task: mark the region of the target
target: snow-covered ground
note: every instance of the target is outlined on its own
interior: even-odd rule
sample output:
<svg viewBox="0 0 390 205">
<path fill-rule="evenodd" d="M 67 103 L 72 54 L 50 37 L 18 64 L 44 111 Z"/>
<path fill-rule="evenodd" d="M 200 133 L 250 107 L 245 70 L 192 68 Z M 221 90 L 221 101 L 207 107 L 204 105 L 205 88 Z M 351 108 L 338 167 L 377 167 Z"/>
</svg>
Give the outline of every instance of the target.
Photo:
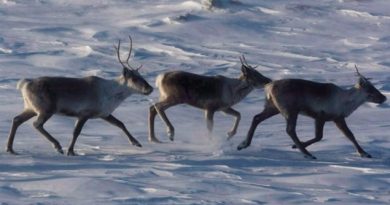
<svg viewBox="0 0 390 205">
<path fill-rule="evenodd" d="M 175 142 L 170 142 L 166 136 L 164 124 L 156 117 L 156 131 L 163 144 L 152 144 L 147 141 L 147 119 L 150 100 L 158 100 L 157 89 L 149 96 L 132 95 L 114 113 L 143 145 L 141 149 L 130 145 L 120 130 L 100 120 L 88 121 L 75 147 L 80 156 L 74 157 L 61 156 L 33 128 L 30 121 L 20 127 L 16 135 L 14 148 L 20 155 L 10 155 L 4 150 L 12 118 L 23 109 L 22 99 L 15 87 L 18 79 L 45 75 L 77 77 L 96 75 L 107 78 L 115 78 L 122 70 L 116 59 L 113 46 L 120 39 L 127 43 L 127 35 L 133 36 L 135 53 L 132 61 L 135 66 L 143 64 L 142 73 L 152 85 L 158 73 L 173 70 L 184 70 L 206 75 L 238 76 L 240 72 L 239 55 L 244 54 L 250 64 L 258 65 L 258 71 L 273 79 L 293 77 L 337 84 L 348 88 L 357 81 L 353 65 L 358 64 L 361 73 L 370 78 L 377 88 L 390 98 L 390 2 L 386 0 L 278 0 L 270 1 L 248 0 L 218 0 L 212 6 L 208 0 L 112 0 L 0 0 L 0 155 L 0 204 L 301 204 L 327 203 L 332 204 L 390 204 L 390 111 L 388 105 L 364 104 L 346 120 L 363 148 L 373 155 L 373 159 L 360 158 L 355 152 L 353 146 L 332 123 L 326 124 L 324 140 L 308 148 L 319 160 L 306 160 L 299 151 L 291 149 L 292 141 L 285 132 L 285 123 L 283 117 L 275 116 L 258 127 L 251 147 L 241 151 L 236 150 L 237 145 L 244 139 L 253 116 L 261 111 L 264 103 L 263 90 L 256 90 L 235 107 L 243 116 L 237 135 L 230 142 L 224 139 L 234 119 L 219 113 L 215 115 L 215 132 L 208 137 L 202 111 L 186 106 L 173 107 L 166 113 L 176 128 Z M 70 141 L 75 119 L 55 115 L 45 126 L 66 148 Z M 313 120 L 300 116 L 297 131 L 302 141 L 314 136 Z"/>
</svg>

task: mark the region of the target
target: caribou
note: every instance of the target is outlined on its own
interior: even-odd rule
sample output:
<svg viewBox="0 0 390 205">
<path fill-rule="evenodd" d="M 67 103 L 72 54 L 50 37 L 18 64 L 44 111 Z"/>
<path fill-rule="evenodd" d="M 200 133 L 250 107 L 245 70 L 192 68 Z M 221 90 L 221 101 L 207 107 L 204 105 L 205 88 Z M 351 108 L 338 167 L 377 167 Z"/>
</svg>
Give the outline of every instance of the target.
<svg viewBox="0 0 390 205">
<path fill-rule="evenodd" d="M 55 114 L 76 117 L 77 119 L 73 133 L 73 137 L 68 150 L 67 155 L 75 155 L 74 146 L 79 135 L 84 125 L 88 119 L 96 118 L 100 118 L 121 129 L 127 136 L 131 144 L 141 147 L 141 145 L 129 132 L 123 123 L 112 114 L 115 109 L 128 97 L 134 93 L 148 95 L 154 90 L 140 74 L 139 70 L 142 66 L 134 68 L 129 64 L 132 48 L 132 39 L 129 35 L 130 43 L 129 53 L 125 62 L 120 59 L 120 40 L 115 48 L 118 59 L 123 68 L 122 73 L 117 79 L 106 79 L 94 76 L 90 76 L 82 78 L 54 77 L 41 77 L 33 79 L 23 79 L 18 82 L 17 87 L 21 92 L 24 102 L 24 109 L 22 113 L 14 117 L 10 131 L 6 151 L 12 154 L 17 154 L 13 149 L 13 144 L 17 128 L 23 123 L 35 116 L 36 120 L 33 122 L 33 126 L 48 140 L 49 140 L 57 151 L 62 154 L 64 153 L 59 142 L 44 129 L 44 124 Z"/>
<path fill-rule="evenodd" d="M 149 118 L 149 141 L 154 142 L 161 142 L 155 137 L 154 126 L 155 117 L 158 113 L 167 126 L 167 134 L 172 142 L 174 139 L 174 128 L 165 113 L 168 108 L 179 104 L 185 104 L 205 110 L 205 117 L 207 121 L 207 128 L 210 133 L 213 128 L 213 116 L 216 111 L 221 111 L 227 114 L 235 117 L 234 125 L 228 133 L 228 139 L 235 135 L 241 117 L 239 112 L 232 108 L 233 105 L 239 102 L 251 92 L 255 88 L 261 88 L 272 80 L 261 74 L 253 67 L 248 64 L 244 56 L 240 57 L 241 65 L 241 75 L 237 78 L 230 78 L 222 76 L 204 76 L 182 71 L 171 71 L 158 75 L 156 79 L 156 86 L 159 90 L 160 96 L 159 102 L 155 103 L 150 107 Z"/>
<path fill-rule="evenodd" d="M 308 158 L 317 159 L 305 149 L 310 145 L 323 139 L 323 130 L 325 122 L 332 120 L 341 131 L 353 144 L 361 157 L 371 158 L 370 154 L 363 150 L 356 140 L 352 132 L 348 127 L 345 118 L 347 117 L 361 105 L 366 102 L 381 104 L 386 101 L 386 97 L 378 90 L 373 85 L 369 80 L 360 73 L 356 65 L 355 65 L 358 81 L 351 89 L 343 89 L 331 83 L 321 83 L 300 79 L 288 79 L 276 80 L 270 83 L 265 86 L 266 101 L 262 112 L 254 116 L 246 138 L 236 149 L 240 150 L 250 146 L 256 127 L 265 120 L 280 113 L 287 121 L 286 131 L 292 139 L 294 143 L 293 148 L 297 148 Z M 302 114 L 315 119 L 315 137 L 305 142 L 300 141 L 296 133 L 296 127 L 298 114 Z"/>
</svg>

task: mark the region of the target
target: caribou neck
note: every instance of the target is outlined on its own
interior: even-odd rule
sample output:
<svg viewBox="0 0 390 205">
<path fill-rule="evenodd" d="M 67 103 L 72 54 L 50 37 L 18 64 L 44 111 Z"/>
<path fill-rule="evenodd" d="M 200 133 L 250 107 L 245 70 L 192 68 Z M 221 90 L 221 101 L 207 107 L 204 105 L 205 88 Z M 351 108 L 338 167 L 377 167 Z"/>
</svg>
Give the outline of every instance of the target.
<svg viewBox="0 0 390 205">
<path fill-rule="evenodd" d="M 239 102 L 244 98 L 253 90 L 253 86 L 245 80 L 236 79 L 236 82 L 231 85 L 230 87 L 230 91 L 232 96 L 233 102 L 233 104 L 235 104 Z"/>
<path fill-rule="evenodd" d="M 354 87 L 344 91 L 344 97 L 340 101 L 343 107 L 345 117 L 349 116 L 353 111 L 354 111 L 366 101 L 367 96 L 358 86 L 354 86 Z"/>
<path fill-rule="evenodd" d="M 134 93 L 134 90 L 128 87 L 127 84 L 128 80 L 126 79 L 122 76 L 121 76 L 114 80 L 110 80 L 107 87 L 108 88 L 107 91 L 108 91 L 107 95 L 111 96 L 111 97 L 116 99 L 120 101 L 123 101 L 133 93 Z"/>
</svg>

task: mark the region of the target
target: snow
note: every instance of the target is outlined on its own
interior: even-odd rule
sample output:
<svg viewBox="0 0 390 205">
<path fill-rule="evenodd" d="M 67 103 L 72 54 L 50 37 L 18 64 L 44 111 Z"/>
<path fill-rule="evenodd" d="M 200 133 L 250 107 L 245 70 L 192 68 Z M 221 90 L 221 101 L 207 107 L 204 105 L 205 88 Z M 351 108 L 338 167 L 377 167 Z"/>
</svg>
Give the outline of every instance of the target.
<svg viewBox="0 0 390 205">
<path fill-rule="evenodd" d="M 148 143 L 147 119 L 150 102 L 157 101 L 158 93 L 156 89 L 150 96 L 131 95 L 113 114 L 123 122 L 144 147 L 138 148 L 130 145 L 121 131 L 101 120 L 89 120 L 75 145 L 76 157 L 61 156 L 32 128 L 32 120 L 19 127 L 13 148 L 21 155 L 12 155 L 0 150 L 0 204 L 312 204 L 316 203 L 347 204 L 390 204 L 390 196 L 389 105 L 364 104 L 346 120 L 364 150 L 373 155 L 372 159 L 360 158 L 355 152 L 353 146 L 332 123 L 326 123 L 323 141 L 307 148 L 318 160 L 306 160 L 299 151 L 291 149 L 292 141 L 285 132 L 285 120 L 279 115 L 262 123 L 257 129 L 251 147 L 237 152 L 236 147 L 244 139 L 253 116 L 261 111 L 264 103 L 264 90 L 256 90 L 235 107 L 243 115 L 237 134 L 231 141 L 226 141 L 226 133 L 234 122 L 231 117 L 217 113 L 215 117 L 215 131 L 208 136 L 202 111 L 186 106 L 176 106 L 166 112 L 176 129 L 175 142 L 170 142 L 166 136 L 164 124 L 156 117 L 156 134 L 163 144 Z M 273 79 L 297 78 L 334 83 L 343 87 L 351 87 L 356 81 L 354 67 L 356 63 L 362 74 L 369 78 L 381 92 L 390 98 L 390 78 L 388 70 L 390 65 L 390 3 L 386 0 L 368 1 L 354 0 L 285 0 L 269 1 L 247 0 L 221 0 L 217 1 L 197 0 L 180 1 L 176 0 L 137 1 L 125 0 L 110 1 L 102 0 L 42 0 L 36 1 L 0 0 L 0 123 L 1 147 L 5 147 L 12 119 L 23 109 L 21 94 L 15 88 L 19 78 L 46 76 L 61 76 L 80 77 L 91 75 L 114 79 L 121 71 L 113 47 L 119 39 L 126 43 L 128 34 L 132 36 L 134 56 L 131 63 L 137 66 L 143 63 L 142 74 L 152 86 L 157 75 L 168 70 L 183 70 L 206 75 L 239 76 L 239 58 L 241 54 L 263 74 Z M 45 124 L 46 128 L 66 149 L 70 142 L 75 119 L 56 115 Z M 300 116 L 297 131 L 302 141 L 313 137 L 314 131 L 312 119 Z"/>
</svg>

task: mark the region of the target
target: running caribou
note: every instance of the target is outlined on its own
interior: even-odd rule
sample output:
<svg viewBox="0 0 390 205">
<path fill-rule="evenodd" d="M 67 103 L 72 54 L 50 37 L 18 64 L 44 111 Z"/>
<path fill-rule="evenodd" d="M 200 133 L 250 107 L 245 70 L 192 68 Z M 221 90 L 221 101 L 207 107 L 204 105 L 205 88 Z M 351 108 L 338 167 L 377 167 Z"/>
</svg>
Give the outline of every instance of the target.
<svg viewBox="0 0 390 205">
<path fill-rule="evenodd" d="M 41 77 L 33 79 L 23 79 L 18 82 L 17 87 L 21 92 L 24 100 L 24 111 L 13 119 L 12 126 L 9 135 L 6 151 L 13 154 L 16 154 L 13 148 L 13 142 L 17 128 L 23 123 L 35 116 L 37 117 L 33 125 L 42 135 L 52 143 L 54 147 L 59 153 L 63 154 L 62 148 L 59 142 L 46 131 L 43 126 L 46 121 L 54 114 L 59 114 L 69 116 L 76 117 L 77 121 L 75 126 L 71 143 L 68 149 L 67 155 L 75 155 L 74 146 L 82 128 L 88 119 L 95 118 L 100 118 L 121 129 L 127 136 L 131 144 L 141 147 L 141 145 L 128 131 L 123 123 L 112 115 L 112 112 L 129 96 L 134 93 L 148 95 L 154 90 L 141 75 L 138 71 L 142 66 L 134 68 L 129 64 L 132 48 L 132 40 L 129 35 L 130 43 L 129 53 L 126 60 L 126 64 L 120 59 L 120 40 L 117 47 L 115 46 L 117 57 L 123 68 L 122 74 L 116 80 L 109 80 L 94 76 L 79 78 L 55 77 Z"/>
<path fill-rule="evenodd" d="M 204 76 L 182 71 L 173 71 L 164 73 L 159 75 L 156 80 L 156 86 L 158 87 L 160 94 L 159 102 L 150 107 L 149 118 L 149 141 L 156 142 L 160 141 L 155 137 L 154 124 L 156 114 L 159 114 L 167 126 L 167 132 L 170 140 L 174 141 L 174 128 L 164 112 L 167 108 L 180 104 L 187 104 L 205 110 L 205 115 L 207 122 L 208 131 L 211 132 L 213 128 L 213 116 L 216 111 L 221 111 L 227 114 L 235 117 L 235 122 L 232 128 L 228 133 L 229 140 L 236 132 L 240 119 L 240 113 L 232 108 L 233 105 L 239 102 L 251 92 L 255 88 L 261 88 L 272 80 L 265 77 L 247 63 L 244 56 L 240 57 L 241 65 L 241 75 L 237 78 L 230 78 L 222 76 Z"/>
<path fill-rule="evenodd" d="M 279 113 L 286 119 L 287 124 L 286 131 L 292 139 L 294 143 L 293 148 L 298 148 L 306 157 L 314 159 L 316 158 L 305 149 L 310 145 L 321 140 L 323 136 L 323 129 L 326 121 L 333 121 L 341 131 L 354 145 L 361 157 L 371 158 L 371 155 L 364 151 L 357 142 L 353 134 L 346 124 L 345 118 L 347 117 L 362 104 L 366 102 L 381 104 L 386 101 L 386 97 L 376 89 L 370 81 L 359 72 L 355 65 L 358 81 L 354 87 L 349 89 L 343 89 L 331 83 L 319 83 L 311 81 L 299 79 L 285 79 L 273 81 L 265 86 L 266 101 L 262 112 L 254 117 L 246 138 L 238 147 L 238 151 L 250 146 L 256 127 L 263 121 Z M 296 126 L 298 114 L 306 115 L 315 119 L 315 137 L 305 142 L 300 141 L 296 133 Z"/>
</svg>

